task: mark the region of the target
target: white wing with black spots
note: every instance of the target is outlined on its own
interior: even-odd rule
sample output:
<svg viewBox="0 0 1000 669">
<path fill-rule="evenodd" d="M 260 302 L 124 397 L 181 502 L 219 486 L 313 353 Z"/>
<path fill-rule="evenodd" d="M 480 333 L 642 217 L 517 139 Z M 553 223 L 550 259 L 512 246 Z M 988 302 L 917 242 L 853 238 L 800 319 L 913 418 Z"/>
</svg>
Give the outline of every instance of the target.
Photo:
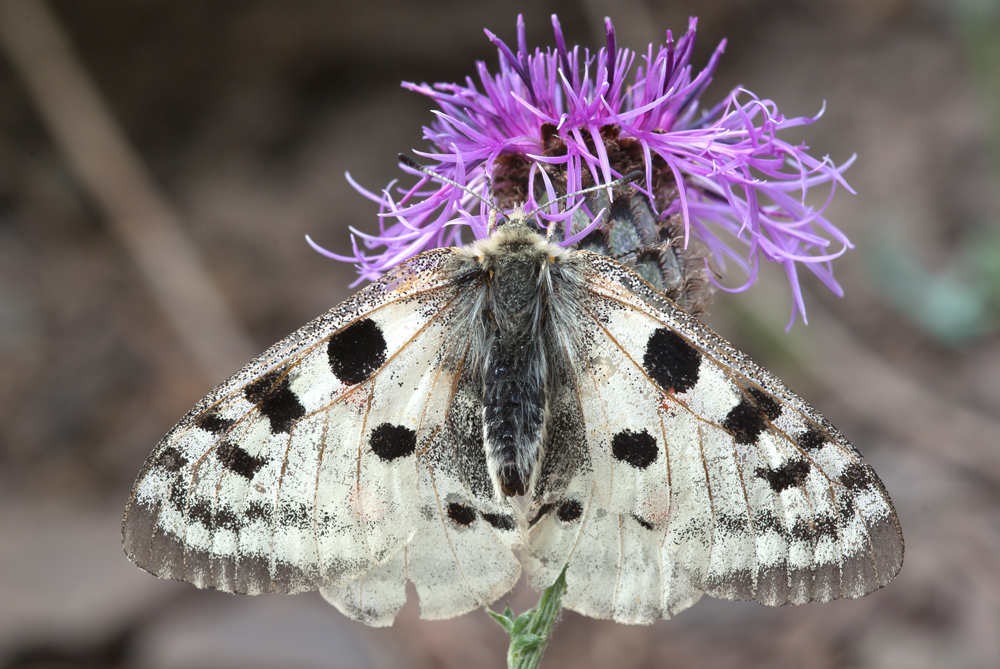
<svg viewBox="0 0 1000 669">
<path fill-rule="evenodd" d="M 433 393 L 426 420 L 434 426 L 416 451 L 414 475 L 418 494 L 408 518 L 413 536 L 391 561 L 344 585 L 327 585 L 320 590 L 323 596 L 346 614 L 374 625 L 390 625 L 404 600 L 406 580 L 414 582 L 421 604 L 421 616 L 428 619 L 449 618 L 493 602 L 512 588 L 520 574 L 520 566 L 512 550 L 520 541 L 515 511 L 508 500 L 496 501 L 485 465 L 485 455 L 482 445 L 481 399 L 460 366 L 456 374 L 447 379 L 438 377 L 437 383 L 447 385 L 446 392 Z"/>
<path fill-rule="evenodd" d="M 645 624 L 685 609 L 703 594 L 775 605 L 861 596 L 888 583 L 899 570 L 904 549 L 898 521 L 880 480 L 836 429 L 777 380 L 645 283 L 638 275 L 604 256 L 558 248 L 536 233 L 521 211 L 467 249 L 439 249 L 412 259 L 276 345 L 203 399 L 159 444 L 139 474 L 122 526 L 128 557 L 151 573 L 233 593 L 296 592 L 314 589 L 349 616 L 377 626 L 390 624 L 405 600 L 406 581 L 415 584 L 424 618 L 449 618 L 494 601 L 512 588 L 524 566 L 530 586 L 543 589 L 567 567 L 565 605 L 587 615 Z"/>
<path fill-rule="evenodd" d="M 543 471 L 572 470 L 561 487 L 551 486 L 534 503 L 528 546 L 521 553 L 530 585 L 539 589 L 554 581 L 563 565 L 568 563 L 565 605 L 584 614 L 640 624 L 669 616 L 693 604 L 703 593 L 729 599 L 752 599 L 770 605 L 859 597 L 887 584 L 900 569 L 904 549 L 896 515 L 879 479 L 842 435 L 801 399 L 710 330 L 674 306 L 628 270 L 602 256 L 584 254 L 591 266 L 582 337 L 584 353 L 574 367 L 572 385 L 579 407 L 577 430 L 586 441 L 587 454 L 575 468 L 564 463 L 558 450 L 548 449 Z"/>
<path fill-rule="evenodd" d="M 322 588 L 324 595 L 349 615 L 373 624 L 389 624 L 402 603 L 407 579 L 416 584 L 425 617 L 449 617 L 488 603 L 511 587 L 521 571 L 511 549 L 519 538 L 509 502 L 497 502 L 481 483 L 489 480 L 484 458 L 457 458 L 455 453 L 482 452 L 482 430 L 469 415 L 470 399 L 462 368 L 464 339 L 453 278 L 445 268 L 456 252 L 444 249 L 417 257 L 278 344 L 207 396 L 162 440 L 140 473 L 122 523 L 126 554 L 141 567 L 157 575 L 234 593 L 293 592 Z"/>
</svg>

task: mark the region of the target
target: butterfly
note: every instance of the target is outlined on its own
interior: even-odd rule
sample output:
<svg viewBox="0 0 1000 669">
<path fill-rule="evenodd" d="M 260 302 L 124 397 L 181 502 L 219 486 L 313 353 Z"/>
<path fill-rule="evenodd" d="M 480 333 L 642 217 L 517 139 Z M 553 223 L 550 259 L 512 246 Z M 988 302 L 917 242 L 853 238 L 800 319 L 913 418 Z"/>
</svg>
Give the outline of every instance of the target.
<svg viewBox="0 0 1000 669">
<path fill-rule="evenodd" d="M 315 590 L 349 617 L 380 627 L 391 624 L 406 598 L 406 581 L 414 583 L 424 619 L 449 618 L 489 604 L 509 592 L 524 571 L 529 586 L 541 590 L 566 570 L 564 606 L 589 616 L 627 623 L 650 623 L 690 607 L 703 595 L 777 605 L 860 597 L 887 584 L 902 567 L 903 543 L 899 522 L 882 482 L 841 433 L 802 399 L 625 265 L 603 254 L 557 246 L 520 208 L 498 226 L 491 213 L 490 236 L 463 248 L 439 248 L 411 258 L 265 352 L 201 400 L 161 441 L 140 471 L 123 518 L 123 539 L 127 557 L 150 573 L 203 587 L 248 594 Z"/>
</svg>

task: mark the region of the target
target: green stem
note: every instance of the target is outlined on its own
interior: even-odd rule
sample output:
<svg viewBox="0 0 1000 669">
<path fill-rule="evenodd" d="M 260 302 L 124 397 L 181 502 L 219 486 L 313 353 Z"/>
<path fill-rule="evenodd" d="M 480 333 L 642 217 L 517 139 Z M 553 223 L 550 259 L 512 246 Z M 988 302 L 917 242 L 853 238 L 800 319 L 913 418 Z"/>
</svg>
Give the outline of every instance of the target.
<svg viewBox="0 0 1000 669">
<path fill-rule="evenodd" d="M 511 638 L 507 661 L 508 669 L 537 669 L 555 623 L 561 608 L 561 599 L 566 589 L 565 566 L 554 584 L 545 589 L 537 606 L 515 618 L 510 608 L 506 608 L 502 614 L 487 610 L 491 617 L 502 626 Z"/>
</svg>

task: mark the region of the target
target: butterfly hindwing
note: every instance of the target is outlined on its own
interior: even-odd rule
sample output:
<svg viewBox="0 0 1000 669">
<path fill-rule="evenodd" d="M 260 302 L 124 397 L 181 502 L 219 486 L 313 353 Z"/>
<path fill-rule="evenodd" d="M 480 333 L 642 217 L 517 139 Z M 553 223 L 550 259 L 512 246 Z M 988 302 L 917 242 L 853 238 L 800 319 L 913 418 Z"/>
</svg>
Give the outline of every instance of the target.
<svg viewBox="0 0 1000 669">
<path fill-rule="evenodd" d="M 570 524 L 551 511 L 536 521 L 524 559 L 530 584 L 537 587 L 552 581 L 568 560 L 566 605 L 588 615 L 626 622 L 650 622 L 688 607 L 703 593 L 730 599 L 752 599 L 771 605 L 861 596 L 891 581 L 902 561 L 902 541 L 895 513 L 879 479 L 853 448 L 827 421 L 779 382 L 700 323 L 677 309 L 630 271 L 601 256 L 586 254 L 590 267 L 582 352 L 574 369 L 574 383 L 589 450 L 588 466 L 576 468 L 562 496 L 580 503 L 579 516 Z M 542 500 L 553 510 L 568 501 Z"/>
<path fill-rule="evenodd" d="M 323 596 L 350 616 L 374 625 L 390 625 L 405 598 L 405 582 L 413 581 L 421 603 L 421 616 L 428 619 L 448 618 L 488 604 L 512 588 L 520 574 L 520 566 L 511 549 L 520 541 L 516 516 L 510 502 L 495 500 L 486 465 L 482 442 L 481 397 L 462 363 L 462 355 L 451 373 L 437 373 L 425 376 L 426 383 L 437 386 L 435 391 L 420 395 L 428 400 L 424 415 L 425 425 L 415 459 L 415 481 L 419 494 L 408 520 L 413 530 L 412 539 L 390 560 L 348 584 L 322 587 Z M 451 359 L 452 348 L 442 342 L 442 355 Z"/>
<path fill-rule="evenodd" d="M 671 462 L 664 447 L 666 426 L 659 415 L 659 404 L 646 379 L 602 328 L 585 314 L 580 325 L 585 344 L 571 375 L 571 390 L 587 450 L 586 467 L 573 467 L 568 485 L 535 513 L 539 516 L 529 535 L 529 549 L 522 553 L 530 584 L 537 589 L 554 580 L 564 564 L 568 564 L 564 605 L 587 615 L 634 623 L 648 623 L 666 616 L 662 599 L 670 599 L 672 563 L 661 554 L 668 519 L 682 515 L 697 521 L 694 514 L 701 513 L 705 516 L 685 532 L 700 532 L 709 519 L 704 497 L 704 479 L 689 481 L 689 471 L 703 473 L 700 461 Z M 681 431 L 698 428 L 694 420 L 672 426 Z M 700 596 L 700 592 L 679 594 L 689 605 Z M 547 459 L 562 459 L 559 450 L 547 448 Z M 671 490 L 684 491 L 674 500 Z"/>
</svg>

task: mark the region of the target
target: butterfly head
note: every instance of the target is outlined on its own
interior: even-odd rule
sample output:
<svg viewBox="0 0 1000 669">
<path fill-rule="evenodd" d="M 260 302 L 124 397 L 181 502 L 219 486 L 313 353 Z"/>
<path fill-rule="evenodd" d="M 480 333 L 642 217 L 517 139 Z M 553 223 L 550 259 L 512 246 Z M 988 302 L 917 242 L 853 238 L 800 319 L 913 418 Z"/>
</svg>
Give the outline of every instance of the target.
<svg viewBox="0 0 1000 669">
<path fill-rule="evenodd" d="M 522 206 L 518 206 L 497 225 L 488 238 L 474 242 L 471 248 L 472 255 L 478 260 L 484 272 L 491 273 L 504 266 L 521 265 L 534 267 L 536 277 L 538 268 L 554 262 L 567 253 L 567 250 L 547 240 L 538 224 L 525 213 Z"/>
</svg>

